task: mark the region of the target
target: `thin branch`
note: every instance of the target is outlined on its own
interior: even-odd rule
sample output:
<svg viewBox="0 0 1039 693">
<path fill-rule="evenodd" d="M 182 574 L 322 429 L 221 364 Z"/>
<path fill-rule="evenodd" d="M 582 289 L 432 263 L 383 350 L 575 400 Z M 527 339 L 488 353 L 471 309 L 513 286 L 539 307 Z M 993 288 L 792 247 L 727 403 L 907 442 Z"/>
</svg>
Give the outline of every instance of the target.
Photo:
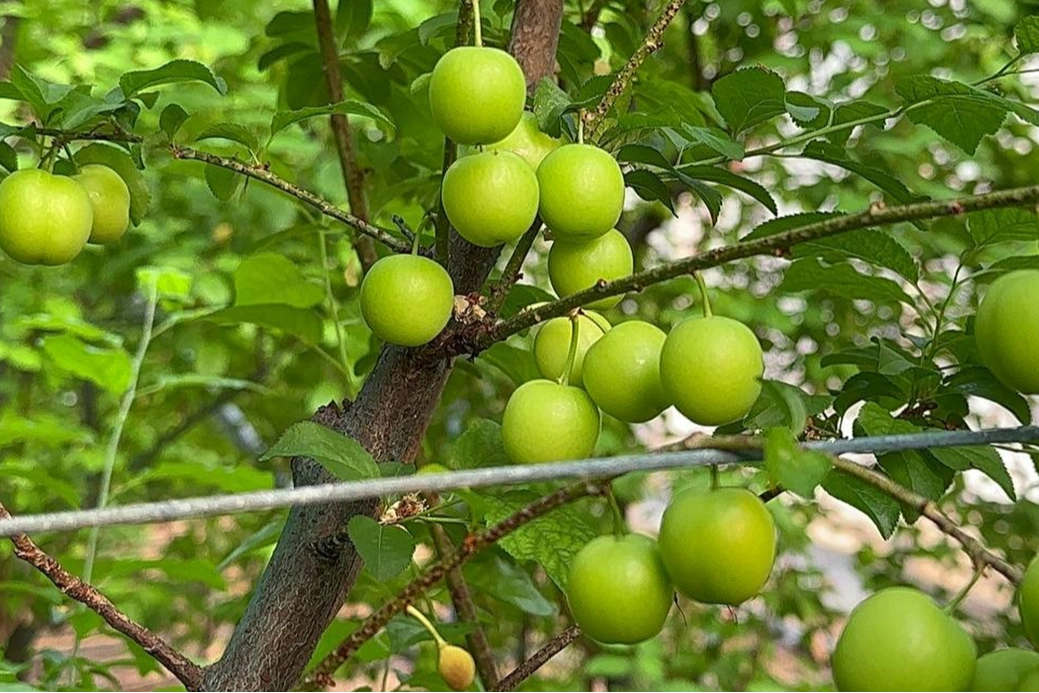
<svg viewBox="0 0 1039 693">
<path fill-rule="evenodd" d="M 203 673 L 202 668 L 190 660 L 156 634 L 131 619 L 93 586 L 81 580 L 64 569 L 57 561 L 42 550 L 26 534 L 18 534 L 10 537 L 16 556 L 32 566 L 46 577 L 62 592 L 74 600 L 81 603 L 99 615 L 107 624 L 139 645 L 179 680 L 190 691 L 201 690 Z M 9 520 L 12 516 L 0 502 L 0 519 Z"/>
<path fill-rule="evenodd" d="M 68 131 L 51 128 L 36 128 L 36 133 L 58 139 L 64 142 L 83 141 L 102 141 L 128 143 L 140 143 L 144 140 L 141 136 L 120 130 L 116 132 L 90 131 Z"/>
<path fill-rule="evenodd" d="M 0 31 L 0 80 L 7 80 L 14 64 L 19 28 L 22 20 L 20 16 L 12 14 L 3 17 L 3 25 Z"/>
<path fill-rule="evenodd" d="M 354 139 L 348 115 L 340 113 L 332 113 L 329 118 L 336 145 L 351 213 L 363 222 L 369 219 L 364 187 L 364 172 L 357 163 Z M 344 101 L 344 92 L 336 41 L 331 14 L 327 0 L 313 0 L 317 35 L 331 104 Z M 367 270 L 378 258 L 370 238 L 357 238 L 355 246 L 363 268 Z"/>
<path fill-rule="evenodd" d="M 479 323 L 461 327 L 468 334 L 459 334 L 457 340 L 446 340 L 441 348 L 454 349 L 454 354 L 482 350 L 537 323 L 566 314 L 573 309 L 601 298 L 641 290 L 653 284 L 741 259 L 762 255 L 784 256 L 792 246 L 854 230 L 909 221 L 962 215 L 968 212 L 1006 207 L 1039 205 L 1039 186 L 1029 186 L 940 201 L 933 201 L 888 207 L 879 203 L 860 213 L 832 218 L 787 232 L 721 247 L 610 282 L 601 282 L 590 288 L 549 303 L 524 309 L 511 318 L 488 327 Z"/>
<path fill-rule="evenodd" d="M 588 138 L 594 140 L 609 111 L 619 97 L 630 87 L 637 71 L 648 57 L 662 46 L 662 37 L 664 32 L 684 4 L 686 0 L 670 0 L 664 8 L 661 14 L 644 38 L 642 43 L 617 75 L 612 83 L 595 109 L 588 112 L 584 115 L 586 129 L 585 133 Z"/>
<path fill-rule="evenodd" d="M 614 457 L 520 466 L 510 465 L 427 475 L 372 479 L 223 495 L 177 499 L 89 510 L 64 511 L 0 520 L 0 536 L 38 532 L 65 531 L 89 527 L 166 522 L 193 518 L 261 511 L 287 507 L 362 500 L 409 493 L 523 484 L 561 479 L 592 480 L 634 472 L 733 464 L 755 464 L 761 460 L 760 442 L 755 441 L 743 450 L 698 449 L 674 452 L 634 454 Z M 908 434 L 810 441 L 803 444 L 804 449 L 834 454 L 859 453 L 878 454 L 904 450 L 1016 443 L 1039 443 L 1039 425 L 1014 428 L 949 431 L 939 430 Z"/>
<path fill-rule="evenodd" d="M 357 649 L 374 636 L 396 615 L 402 612 L 453 569 L 459 567 L 478 552 L 519 528 L 557 508 L 576 499 L 603 493 L 603 483 L 585 483 L 570 486 L 540 498 L 497 524 L 479 533 L 469 534 L 455 552 L 440 559 L 398 593 L 396 597 L 378 609 L 316 666 L 314 670 L 303 679 L 300 686 L 305 687 L 315 684 L 326 687 L 333 683 L 332 676 L 339 667 L 350 658 Z"/>
<path fill-rule="evenodd" d="M 172 156 L 178 159 L 199 161 L 230 170 L 265 183 L 292 196 L 313 207 L 323 214 L 340 222 L 400 253 L 409 253 L 411 249 L 407 244 L 389 232 L 340 209 L 317 195 L 293 184 L 272 173 L 266 165 L 253 165 L 232 157 L 224 157 L 180 146 L 172 146 L 171 150 Z"/>
<path fill-rule="evenodd" d="M 520 238 L 504 268 L 500 279 L 490 287 L 490 298 L 486 307 L 488 313 L 497 314 L 506 300 L 511 289 L 517 282 L 522 275 L 523 264 L 542 226 L 542 221 L 538 216 L 528 231 Z"/>
<path fill-rule="evenodd" d="M 547 662 L 581 636 L 582 632 L 578 626 L 572 625 L 554 637 L 535 653 L 499 682 L 498 686 L 488 690 L 503 691 L 514 691 L 521 683 L 532 675 Z"/>
<path fill-rule="evenodd" d="M 990 565 L 1015 585 L 1021 583 L 1022 571 L 990 551 L 979 541 L 968 534 L 958 525 L 941 511 L 933 501 L 902 486 L 888 477 L 854 462 L 840 458 L 833 458 L 832 463 L 835 468 L 875 487 L 926 517 L 938 527 L 942 532 L 958 541 L 979 570 Z"/>
</svg>

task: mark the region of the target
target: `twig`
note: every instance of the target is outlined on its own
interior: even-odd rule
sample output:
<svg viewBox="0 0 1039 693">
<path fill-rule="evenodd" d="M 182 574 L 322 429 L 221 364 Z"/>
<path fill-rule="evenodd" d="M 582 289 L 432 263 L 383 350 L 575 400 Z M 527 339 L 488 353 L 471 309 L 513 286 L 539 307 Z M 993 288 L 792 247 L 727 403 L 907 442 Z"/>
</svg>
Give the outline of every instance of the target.
<svg viewBox="0 0 1039 693">
<path fill-rule="evenodd" d="M 353 135 L 348 116 L 341 113 L 331 113 L 330 123 L 336 145 L 350 209 L 353 215 L 364 222 L 369 220 L 364 187 L 364 171 L 358 166 Z M 342 78 L 332 18 L 327 0 L 313 0 L 313 4 L 318 41 L 331 103 L 339 103 L 344 99 Z M 355 246 L 363 268 L 367 270 L 378 258 L 370 238 L 357 238 Z"/>
<path fill-rule="evenodd" d="M 53 558 L 44 552 L 25 534 L 10 536 L 16 556 L 32 566 L 46 577 L 62 592 L 74 600 L 81 603 L 99 615 L 107 624 L 139 645 L 179 680 L 190 691 L 201 690 L 203 673 L 201 668 L 150 630 L 134 621 L 121 611 L 105 596 L 94 587 L 68 572 Z M 7 520 L 12 516 L 0 502 L 0 519 Z"/>
<path fill-rule="evenodd" d="M 180 146 L 172 146 L 171 150 L 172 156 L 178 159 L 199 161 L 230 170 L 265 183 L 292 196 L 313 207 L 324 215 L 334 219 L 380 242 L 399 253 L 410 253 L 409 245 L 389 232 L 340 209 L 313 193 L 297 186 L 272 173 L 267 166 L 250 164 L 233 157 L 224 157 Z"/>
<path fill-rule="evenodd" d="M 102 141 L 128 143 L 140 143 L 144 140 L 141 136 L 123 131 L 113 132 L 91 131 L 68 131 L 50 128 L 36 128 L 36 133 L 46 136 L 59 139 L 64 142 L 83 141 Z"/>
<path fill-rule="evenodd" d="M 455 344 L 446 339 L 442 348 L 455 349 L 454 354 L 465 353 L 465 349 L 482 350 L 539 322 L 563 315 L 575 308 L 600 298 L 641 290 L 653 284 L 741 259 L 762 255 L 785 255 L 790 246 L 859 229 L 908 221 L 960 215 L 970 212 L 994 208 L 1039 205 L 1039 186 L 1029 186 L 941 201 L 933 201 L 888 207 L 876 203 L 867 210 L 857 214 L 835 217 L 787 232 L 721 247 L 610 282 L 601 282 L 587 289 L 546 304 L 522 310 L 514 316 L 491 326 L 479 323 L 459 328 L 478 333 L 461 335 Z"/>
<path fill-rule="evenodd" d="M 488 313 L 497 314 L 506 300 L 511 289 L 520 278 L 524 262 L 543 224 L 539 216 L 528 231 L 520 238 L 504 268 L 500 279 L 490 287 L 490 297 L 486 307 Z"/>
<path fill-rule="evenodd" d="M 514 691 L 521 683 L 532 675 L 548 661 L 582 635 L 579 626 L 572 625 L 554 637 L 535 653 L 499 682 L 498 686 L 488 690 L 503 691 Z"/>
<path fill-rule="evenodd" d="M 836 457 L 832 461 L 835 468 L 875 487 L 926 517 L 938 527 L 942 532 L 958 541 L 979 570 L 990 565 L 1015 585 L 1020 583 L 1023 571 L 992 553 L 979 541 L 968 534 L 940 510 L 935 502 L 908 489 L 880 473 L 851 461 Z"/>
<path fill-rule="evenodd" d="M 733 464 L 755 464 L 761 460 L 760 443 L 743 451 L 725 451 L 702 449 L 665 453 L 648 453 L 535 465 L 492 467 L 427 475 L 372 479 L 203 497 L 175 499 L 94 510 L 63 511 L 0 520 L 0 536 L 37 532 L 66 531 L 87 527 L 153 523 L 266 510 L 279 508 L 379 498 L 384 496 L 472 487 L 505 486 L 561 479 L 592 480 L 634 472 Z M 880 454 L 893 451 L 1013 443 L 1039 442 L 1039 425 L 1014 428 L 973 431 L 929 431 L 920 433 L 810 441 L 803 444 L 804 449 L 833 454 L 859 453 Z"/>
<path fill-rule="evenodd" d="M 369 617 L 328 655 L 301 681 L 301 687 L 316 684 L 326 687 L 332 683 L 332 674 L 362 645 L 377 634 L 394 616 L 402 612 L 450 571 L 460 566 L 479 551 L 526 524 L 571 501 L 591 495 L 602 493 L 603 487 L 601 483 L 579 483 L 565 488 L 540 498 L 497 524 L 479 533 L 467 535 L 458 550 L 435 563 Z"/>
<path fill-rule="evenodd" d="M 619 97 L 631 84 L 637 71 L 647 58 L 662 46 L 662 37 L 664 32 L 684 4 L 686 0 L 670 0 L 655 23 L 647 33 L 641 44 L 618 74 L 595 109 L 588 112 L 584 116 L 586 137 L 593 140 L 597 137 L 599 129 L 609 111 Z"/>
<path fill-rule="evenodd" d="M 469 587 L 460 568 L 455 568 L 447 572 L 445 579 L 457 616 L 461 621 L 473 626 L 473 630 L 466 634 L 466 642 L 473 657 L 483 686 L 487 690 L 491 690 L 499 681 L 493 652 L 486 636 L 485 630 L 480 626 L 476 609 Z M 433 524 L 432 535 L 439 557 L 449 556 L 456 550 L 447 533 L 440 524 Z"/>
</svg>

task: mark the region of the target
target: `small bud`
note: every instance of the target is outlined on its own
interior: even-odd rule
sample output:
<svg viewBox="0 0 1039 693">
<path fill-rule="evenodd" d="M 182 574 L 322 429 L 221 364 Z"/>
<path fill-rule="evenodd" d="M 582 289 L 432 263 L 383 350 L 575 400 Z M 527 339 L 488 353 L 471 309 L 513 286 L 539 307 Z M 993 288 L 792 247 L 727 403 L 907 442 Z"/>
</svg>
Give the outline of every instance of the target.
<svg viewBox="0 0 1039 693">
<path fill-rule="evenodd" d="M 441 675 L 450 687 L 456 691 L 463 691 L 468 689 L 473 683 L 475 676 L 475 663 L 473 658 L 467 650 L 453 645 L 445 645 L 440 648 L 438 669 Z"/>
</svg>

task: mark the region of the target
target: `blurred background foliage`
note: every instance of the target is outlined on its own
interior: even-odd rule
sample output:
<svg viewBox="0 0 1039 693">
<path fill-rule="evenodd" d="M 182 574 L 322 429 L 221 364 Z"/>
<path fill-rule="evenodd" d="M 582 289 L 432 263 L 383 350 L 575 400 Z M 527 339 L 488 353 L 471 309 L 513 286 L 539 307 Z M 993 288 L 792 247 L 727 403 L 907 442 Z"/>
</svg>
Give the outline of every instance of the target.
<svg viewBox="0 0 1039 693">
<path fill-rule="evenodd" d="M 289 480 L 286 460 L 256 461 L 283 430 L 329 400 L 354 396 L 379 351 L 357 310 L 360 263 L 341 229 L 266 186 L 171 157 L 158 117 L 173 102 L 190 114 L 175 140 L 221 154 L 262 158 L 278 174 L 343 206 L 346 196 L 326 118 L 307 119 L 263 144 L 273 112 L 328 103 L 310 8 L 303 0 L 97 0 L 1 1 L 0 71 L 16 63 L 51 83 L 94 85 L 104 95 L 126 73 L 185 57 L 205 64 L 228 85 L 226 96 L 199 82 L 166 86 L 136 123 L 151 203 L 146 219 L 115 248 L 89 247 L 73 264 L 57 269 L 24 267 L 0 258 L 0 478 L 4 502 L 16 515 L 94 505 L 106 450 L 147 306 L 141 278 L 162 277 L 156 332 L 144 360 L 139 388 L 115 462 L 112 504 L 283 486 Z M 970 576 L 956 550 L 921 529 L 905 528 L 890 542 L 830 501 L 780 502 L 771 503 L 781 525 L 782 560 L 764 596 L 735 611 L 683 603 L 662 637 L 633 649 L 602 649 L 584 640 L 526 684 L 529 690 L 588 690 L 591 685 L 658 690 L 827 688 L 826 658 L 840 617 L 862 591 L 910 580 L 937 594 L 955 590 Z M 894 86 L 901 77 L 925 74 L 972 83 L 996 73 L 1013 54 L 1013 29 L 1039 2 L 1005 0 L 953 1 L 690 0 L 637 80 L 632 108 L 649 112 L 667 105 L 693 125 L 710 117 L 710 86 L 739 67 L 767 66 L 807 100 L 866 101 L 890 110 L 902 104 Z M 981 405 L 966 414 L 966 389 L 942 381 L 940 360 L 884 371 L 885 362 L 913 362 L 931 345 L 934 311 L 954 285 L 1003 259 L 1036 252 L 1036 233 L 980 245 L 962 217 L 920 226 L 901 224 L 891 232 L 920 267 L 915 277 L 813 251 L 863 277 L 893 281 L 906 298 L 892 298 L 867 280 L 861 292 L 791 271 L 779 258 L 736 263 L 707 273 L 716 312 L 751 323 L 770 352 L 767 377 L 827 397 L 854 375 L 864 394 L 837 411 L 821 400 L 818 430 L 851 433 L 846 413 L 863 397 L 895 407 L 943 394 L 949 398 L 925 424 L 988 425 L 1028 418 L 1028 404 L 997 395 L 1004 407 Z M 388 228 L 393 214 L 420 230 L 437 197 L 442 141 L 429 116 L 422 77 L 453 41 L 455 3 L 437 0 L 344 0 L 336 24 L 347 97 L 377 106 L 390 120 L 353 117 L 373 218 Z M 285 514 L 273 511 L 162 527 L 105 529 L 93 571 L 97 584 L 132 616 L 168 635 L 203 662 L 218 655 L 268 557 Z M 5 544 L 0 550 L 0 677 L 50 689 L 116 689 L 157 666 L 135 647 L 97 654 L 87 646 L 105 627 L 93 613 L 70 606 L 45 580 L 14 560 Z M 1014 118 L 970 155 L 904 118 L 888 129 L 866 126 L 839 144 L 854 162 L 902 182 L 906 199 L 981 192 L 1039 181 L 1036 127 Z M 520 335 L 455 368 L 419 458 L 456 468 L 501 462 L 493 426 L 514 386 L 536 375 L 527 335 Z M 503 671 L 560 629 L 562 594 L 545 571 L 517 549 L 491 551 L 465 568 Z M 716 224 L 701 198 L 671 182 L 674 210 L 631 196 L 621 224 L 642 268 L 738 239 L 774 215 L 758 200 L 724 187 Z M 568 0 L 559 53 L 561 86 L 575 96 L 624 63 L 656 16 L 659 3 L 636 0 Z M 856 211 L 894 196 L 846 167 L 786 153 L 728 165 L 767 189 L 781 215 L 822 210 Z M 261 274 L 291 264 L 295 283 L 329 287 L 337 313 L 325 299 L 308 304 L 320 317 L 318 333 L 308 338 L 266 323 L 228 324 L 205 318 L 234 302 L 236 273 L 248 259 Z M 1013 561 L 1022 564 L 1037 550 L 1037 510 L 971 476 L 959 476 L 942 502 Z M 348 666 L 355 682 L 439 688 L 433 652 L 414 623 L 400 617 Z M 994 579 L 963 607 L 982 649 L 1024 642 L 1004 585 Z M 633 526 L 653 531 L 669 486 L 707 483 L 701 473 L 632 474 L 617 485 Z M 613 321 L 638 316 L 666 328 L 697 307 L 691 278 L 651 287 L 609 312 Z M 644 448 L 692 430 L 674 413 L 640 428 L 606 420 L 599 453 L 609 455 Z M 976 361 L 960 339 L 978 298 L 972 284 L 952 296 L 941 325 L 956 361 Z M 386 580 L 364 571 L 349 598 L 354 616 L 390 597 L 412 574 L 410 570 Z M 547 297 L 545 243 L 537 243 L 507 310 Z M 610 514 L 596 502 L 583 500 L 557 522 L 578 537 L 608 530 Z M 43 546 L 77 574 L 87 556 L 87 531 L 44 537 Z M 471 516 L 456 512 L 454 520 L 496 516 L 503 504 L 535 497 L 535 487 L 502 495 L 462 493 Z M 484 1 L 485 41 L 504 46 L 514 3 Z M 760 125 L 747 137 L 747 148 L 802 132 L 785 116 Z M 1028 73 L 991 83 L 1008 98 L 1035 103 L 1037 79 Z M 635 138 L 682 164 L 699 157 L 656 130 Z M 24 103 L 0 100 L 0 121 L 29 123 Z M 748 471 L 729 471 L 726 480 L 762 489 L 767 481 Z M 1017 458 L 1016 491 L 1025 497 L 1035 473 Z M 334 313 L 342 323 L 349 371 L 338 366 Z M 440 587 L 425 606 L 443 615 L 449 599 Z M 406 524 L 418 544 L 431 544 L 425 522 Z M 346 615 L 329 629 L 328 644 L 352 626 Z M 446 626 L 444 636 L 458 640 L 466 629 Z M 22 147 L 22 165 L 35 165 L 31 149 Z M 465 525 L 444 525 L 457 540 Z"/>
</svg>

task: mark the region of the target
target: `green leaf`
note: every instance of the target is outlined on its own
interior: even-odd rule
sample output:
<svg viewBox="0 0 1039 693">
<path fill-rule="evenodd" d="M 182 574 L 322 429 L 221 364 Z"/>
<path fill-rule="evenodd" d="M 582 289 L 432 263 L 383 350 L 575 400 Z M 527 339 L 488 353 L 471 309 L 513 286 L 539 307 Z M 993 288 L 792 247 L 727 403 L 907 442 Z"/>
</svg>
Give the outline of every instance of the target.
<svg viewBox="0 0 1039 693">
<path fill-rule="evenodd" d="M 735 174 L 721 167 L 707 166 L 684 166 L 677 169 L 678 174 L 684 179 L 689 178 L 695 180 L 714 182 L 743 192 L 759 202 L 775 215 L 778 211 L 774 198 L 764 187 L 755 181 Z"/>
<path fill-rule="evenodd" d="M 144 291 L 150 291 L 153 286 L 159 298 L 184 303 L 190 302 L 193 275 L 178 269 L 170 267 L 143 266 L 136 269 L 135 274 L 137 285 Z"/>
<path fill-rule="evenodd" d="M 391 579 L 402 573 L 411 563 L 416 546 L 415 540 L 404 528 L 397 525 L 384 526 L 366 515 L 356 515 L 348 522 L 348 533 L 351 541 L 363 560 L 366 568 L 378 582 L 383 582 Z"/>
<path fill-rule="evenodd" d="M 807 424 L 808 413 L 806 403 L 808 395 L 798 388 L 778 381 L 762 381 L 762 392 L 742 423 L 738 424 L 742 429 L 753 430 L 763 430 L 775 427 L 782 427 L 796 435 L 804 431 Z"/>
<path fill-rule="evenodd" d="M 221 573 L 241 558 L 258 550 L 276 544 L 284 526 L 284 520 L 272 520 L 243 540 L 218 563 L 215 569 Z"/>
<path fill-rule="evenodd" d="M 887 108 L 870 102 L 858 100 L 844 103 L 835 108 L 833 118 L 833 125 L 841 125 L 876 118 L 890 112 Z M 835 145 L 843 147 L 848 140 L 854 129 L 852 126 L 845 129 L 833 131 L 826 138 Z M 868 124 L 876 128 L 883 129 L 886 119 L 871 120 Z"/>
<path fill-rule="evenodd" d="M 249 128 L 239 124 L 227 122 L 220 122 L 206 127 L 195 139 L 201 141 L 208 139 L 225 139 L 245 146 L 252 152 L 256 151 L 259 145 L 256 133 Z"/>
<path fill-rule="evenodd" d="M 453 11 L 433 16 L 427 19 L 420 24 L 418 30 L 418 34 L 421 45 L 426 46 L 433 40 L 439 36 L 445 38 L 449 36 L 453 36 L 455 27 L 457 23 L 457 12 Z"/>
<path fill-rule="evenodd" d="M 541 377 L 534 360 L 532 352 L 528 349 L 521 349 L 500 341 L 488 349 L 480 353 L 476 360 L 477 363 L 486 363 L 494 366 L 509 378 L 518 386 L 529 380 L 537 379 Z"/>
<path fill-rule="evenodd" d="M 279 303 L 277 304 L 259 304 L 243 306 L 233 306 L 203 316 L 205 320 L 224 325 L 238 325 L 244 323 L 254 324 L 275 329 L 300 338 L 304 343 L 317 346 L 321 341 L 323 325 L 321 317 L 311 309 L 302 309 Z"/>
<path fill-rule="evenodd" d="M 730 160 L 742 160 L 745 152 L 743 145 L 733 140 L 722 130 L 717 128 L 696 126 L 682 122 L 681 130 L 694 141 L 707 147 Z"/>
<path fill-rule="evenodd" d="M 794 91 L 786 93 L 785 98 L 787 112 L 798 125 L 806 129 L 815 129 L 826 126 L 829 122 L 833 107 L 827 100 L 802 92 Z"/>
<path fill-rule="evenodd" d="M 1009 110 L 1007 106 L 984 92 L 962 83 L 943 80 L 925 75 L 916 75 L 900 80 L 896 85 L 896 91 L 911 108 L 907 113 L 910 120 L 916 124 L 927 126 L 940 136 L 955 144 L 968 154 L 973 154 L 983 137 L 994 133 L 1001 127 Z"/>
<path fill-rule="evenodd" d="M 354 439 L 314 422 L 299 422 L 286 429 L 275 444 L 258 459 L 264 461 L 276 457 L 310 457 L 317 461 L 336 477 L 343 481 L 378 478 L 380 476 L 378 467 L 371 455 Z"/>
<path fill-rule="evenodd" d="M 371 21 L 373 13 L 373 0 L 339 0 L 335 20 L 336 33 L 340 38 L 349 40 L 358 38 L 364 33 Z"/>
<path fill-rule="evenodd" d="M 616 159 L 620 162 L 626 162 L 644 164 L 667 170 L 673 170 L 673 166 L 658 150 L 646 145 L 640 144 L 629 144 L 622 147 L 616 154 Z"/>
<path fill-rule="evenodd" d="M 213 195 L 221 201 L 229 201 L 245 183 L 244 177 L 229 169 L 212 164 L 206 163 L 203 170 L 206 183 Z"/>
<path fill-rule="evenodd" d="M 828 163 L 845 169 L 856 174 L 879 188 L 900 203 L 905 204 L 920 201 L 927 198 L 913 193 L 899 180 L 885 171 L 867 165 L 848 158 L 844 149 L 833 145 L 829 145 L 821 141 L 813 141 L 808 144 L 802 152 L 803 156 Z"/>
<path fill-rule="evenodd" d="M 862 274 L 847 262 L 826 266 L 814 257 L 794 261 L 787 270 L 780 289 L 787 292 L 810 291 L 820 291 L 852 300 L 867 300 L 877 304 L 892 302 L 913 306 L 913 302 L 898 283 L 886 278 Z"/>
<path fill-rule="evenodd" d="M 632 188 L 642 199 L 648 202 L 658 201 L 664 204 L 674 216 L 675 212 L 672 197 L 668 187 L 657 174 L 645 169 L 633 169 L 624 174 L 625 185 Z"/>
<path fill-rule="evenodd" d="M 896 407 L 904 404 L 908 396 L 889 376 L 873 371 L 867 371 L 856 374 L 847 380 L 834 401 L 835 410 L 842 415 L 848 411 L 853 405 L 861 401 L 881 403 L 884 407 Z"/>
<path fill-rule="evenodd" d="M 478 419 L 473 421 L 452 446 L 445 465 L 454 470 L 472 469 L 480 467 L 501 466 L 509 465 L 510 461 L 503 447 L 500 424 L 488 419 Z"/>
<path fill-rule="evenodd" d="M 0 412 L 0 448 L 16 443 L 42 444 L 49 447 L 60 447 L 72 444 L 89 444 L 94 442 L 94 434 L 73 421 L 44 412 L 34 412 L 30 418 L 19 414 L 9 407 Z M 4 465 L 0 465 L 0 471 L 8 467 L 8 460 Z"/>
<path fill-rule="evenodd" d="M 130 193 L 130 217 L 135 226 L 140 224 L 147 215 L 151 202 L 151 193 L 146 180 L 142 172 L 137 166 L 130 154 L 123 150 L 106 144 L 94 143 L 82 148 L 75 153 L 74 157 L 78 165 L 93 164 L 101 164 L 113 169 L 126 183 Z"/>
<path fill-rule="evenodd" d="M 1035 210 L 1022 208 L 1002 208 L 978 211 L 967 215 L 967 228 L 977 247 L 1006 242 L 1039 240 L 1039 215 Z"/>
<path fill-rule="evenodd" d="M 877 456 L 878 465 L 897 483 L 915 493 L 931 500 L 939 500 L 953 480 L 954 472 L 922 452 L 907 450 Z M 907 522 L 914 522 L 919 515 L 916 510 L 903 506 L 902 512 Z"/>
<path fill-rule="evenodd" d="M 313 106 L 295 110 L 279 111 L 272 117 L 270 129 L 272 138 L 289 126 L 310 118 L 329 115 L 335 113 L 368 117 L 393 127 L 393 122 L 381 111 L 373 105 L 357 100 L 346 100 L 338 103 L 321 106 Z"/>
<path fill-rule="evenodd" d="M 300 308 L 310 308 L 324 301 L 324 288 L 318 284 L 307 281 L 299 267 L 282 255 L 268 252 L 254 255 L 243 260 L 234 274 L 235 294 L 235 305 L 240 306 L 262 304 L 284 304 Z"/>
<path fill-rule="evenodd" d="M 1015 28 L 1015 35 L 1018 51 L 1020 55 L 1025 55 L 1039 52 L 1039 16 L 1035 15 L 1029 15 L 1022 18 Z"/>
<path fill-rule="evenodd" d="M 865 482 L 838 470 L 832 470 L 822 482 L 822 486 L 829 494 L 866 514 L 873 522 L 884 539 L 889 539 L 897 527 L 901 512 L 900 504 L 884 492 Z"/>
<path fill-rule="evenodd" d="M 160 116 L 159 123 L 160 128 L 171 141 L 187 119 L 190 115 L 179 104 L 171 103 L 164 108 Z"/>
<path fill-rule="evenodd" d="M 859 259 L 880 267 L 890 269 L 906 279 L 915 282 L 919 277 L 919 267 L 908 251 L 888 233 L 873 229 L 859 229 L 826 238 L 819 239 L 795 245 L 792 249 L 792 257 L 797 258 L 816 256 L 831 262 L 852 258 Z"/>
<path fill-rule="evenodd" d="M 43 341 L 43 351 L 55 366 L 74 377 L 92 382 L 110 393 L 117 394 L 124 392 L 129 384 L 131 375 L 131 358 L 125 350 L 116 348 L 104 348 L 87 344 L 70 334 L 48 335 Z"/>
<path fill-rule="evenodd" d="M 964 395 L 981 397 L 1007 408 L 1022 424 L 1027 425 L 1031 420 L 1031 413 L 1030 406 L 1026 399 L 997 380 L 987 369 L 979 367 L 963 368 L 947 380 L 943 385 L 943 389 Z"/>
<path fill-rule="evenodd" d="M 0 141 L 0 166 L 9 172 L 15 172 L 18 168 L 18 157 L 13 147 L 6 142 Z"/>
<path fill-rule="evenodd" d="M 785 88 L 782 80 L 778 74 L 762 67 L 755 67 L 737 70 L 721 78 L 713 84 L 711 92 L 717 108 L 734 134 L 786 112 L 785 95 Z"/>
<path fill-rule="evenodd" d="M 159 67 L 149 70 L 127 72 L 120 79 L 120 87 L 126 98 L 130 98 L 144 90 L 167 84 L 186 82 L 201 82 L 211 86 L 222 95 L 226 93 L 226 84 L 223 79 L 216 77 L 208 67 L 198 62 L 178 58 Z"/>
<path fill-rule="evenodd" d="M 55 105 L 73 91 L 73 86 L 55 84 L 31 74 L 22 66 L 17 64 L 11 69 L 10 82 L 21 96 L 32 108 L 41 121 L 46 123 L 55 110 Z"/>
<path fill-rule="evenodd" d="M 546 77 L 539 82 L 533 98 L 533 112 L 537 121 L 539 130 L 553 137 L 558 137 L 561 132 L 560 118 L 571 103 L 570 97 L 563 90 L 559 88 L 553 80 Z"/>
<path fill-rule="evenodd" d="M 855 423 L 866 435 L 875 436 L 919 433 L 925 429 L 911 422 L 893 417 L 890 413 L 875 403 L 869 403 L 864 405 L 857 418 Z"/>
<path fill-rule="evenodd" d="M 928 451 L 933 457 L 946 466 L 956 471 L 962 471 L 968 469 L 975 469 L 981 471 L 1000 486 L 1012 501 L 1016 501 L 1017 497 L 1012 479 L 1001 457 L 996 449 L 988 446 L 971 446 L 951 448 L 933 448 Z"/>
<path fill-rule="evenodd" d="M 798 446 L 796 438 L 787 428 L 771 428 L 765 434 L 765 467 L 770 479 L 774 485 L 788 489 L 805 498 L 810 499 L 814 498 L 814 491 L 827 475 L 831 468 L 831 462 L 827 455 L 820 452 L 803 450 Z"/>
<path fill-rule="evenodd" d="M 536 616 L 550 616 L 557 612 L 556 606 L 542 595 L 534 583 L 528 571 L 511 562 L 504 560 L 499 556 L 495 556 L 493 563 L 484 570 L 469 569 L 465 574 L 469 583 L 479 594 L 486 595 L 505 603 L 515 606 L 524 612 Z"/>
<path fill-rule="evenodd" d="M 499 541 L 498 545 L 519 561 L 531 561 L 541 566 L 557 586 L 565 592 L 570 566 L 575 555 L 583 546 L 596 537 L 598 533 L 588 520 L 585 514 L 571 504 L 554 510 L 524 525 Z M 538 497 L 534 494 L 525 492 L 512 492 L 493 497 L 486 519 L 489 524 L 495 524 L 523 508 Z"/>
<path fill-rule="evenodd" d="M 55 105 L 55 109 L 61 112 L 60 124 L 63 129 L 75 130 L 94 120 L 100 115 L 117 111 L 125 106 L 125 102 L 119 101 L 110 101 L 93 97 L 86 91 L 77 90 L 71 92 Z"/>
</svg>

